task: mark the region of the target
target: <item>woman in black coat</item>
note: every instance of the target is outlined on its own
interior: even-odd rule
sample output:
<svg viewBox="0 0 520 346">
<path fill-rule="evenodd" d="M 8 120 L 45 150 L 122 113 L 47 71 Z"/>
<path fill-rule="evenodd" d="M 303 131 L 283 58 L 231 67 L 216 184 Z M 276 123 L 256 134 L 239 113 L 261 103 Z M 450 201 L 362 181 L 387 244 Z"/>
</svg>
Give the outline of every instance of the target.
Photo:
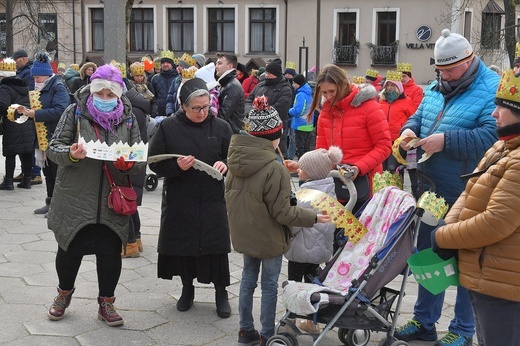
<svg viewBox="0 0 520 346">
<path fill-rule="evenodd" d="M 178 154 L 183 156 L 173 158 L 150 164 L 150 168 L 159 175 L 164 177 L 161 222 L 158 246 L 158 277 L 171 280 L 173 276 L 180 276 L 183 284 L 182 294 L 177 303 L 178 311 L 188 311 L 193 304 L 194 294 L 193 278 L 202 283 L 213 283 L 216 290 L 216 303 L 218 316 L 224 318 L 230 317 L 231 311 L 226 288 L 230 283 L 228 255 L 231 249 L 223 180 L 218 180 L 204 172 L 193 168 L 196 158 L 224 174 L 227 170 L 226 160 L 232 131 L 230 125 L 224 120 L 214 116 L 209 109 L 210 105 L 210 97 L 205 82 L 198 78 L 193 78 L 182 85 L 179 92 L 181 106 L 176 114 L 163 120 L 150 142 L 148 157 L 161 154 Z"/>
<path fill-rule="evenodd" d="M 19 104 L 29 107 L 29 99 L 27 81 L 14 76 L 16 72 L 12 71 L 12 76 L 6 77 L 1 77 L 10 73 L 5 71 L 0 71 L 0 115 L 3 119 L 2 125 L 3 127 L 2 150 L 5 157 L 5 175 L 3 181 L 0 185 L 0 190 L 14 190 L 13 179 L 15 167 L 15 161 L 16 155 L 19 155 L 22 166 L 22 172 L 25 177 L 29 177 L 18 184 L 18 187 L 30 189 L 31 185 L 32 160 L 34 155 L 35 135 L 35 127 L 33 119 L 29 118 L 24 123 L 18 123 L 13 120 L 21 115 L 13 108 L 10 119 L 7 116 L 8 107 L 13 104 Z"/>
</svg>

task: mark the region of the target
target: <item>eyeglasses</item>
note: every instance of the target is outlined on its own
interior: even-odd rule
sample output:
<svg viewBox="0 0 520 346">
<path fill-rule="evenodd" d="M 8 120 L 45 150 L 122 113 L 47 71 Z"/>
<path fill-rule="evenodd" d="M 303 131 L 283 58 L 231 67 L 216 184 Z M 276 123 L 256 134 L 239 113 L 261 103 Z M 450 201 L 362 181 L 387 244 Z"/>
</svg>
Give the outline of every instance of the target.
<svg viewBox="0 0 520 346">
<path fill-rule="evenodd" d="M 187 108 L 190 108 L 193 112 L 198 113 L 200 113 L 202 111 L 208 111 L 210 107 L 208 104 L 207 106 L 199 107 L 193 107 L 187 106 Z"/>
</svg>

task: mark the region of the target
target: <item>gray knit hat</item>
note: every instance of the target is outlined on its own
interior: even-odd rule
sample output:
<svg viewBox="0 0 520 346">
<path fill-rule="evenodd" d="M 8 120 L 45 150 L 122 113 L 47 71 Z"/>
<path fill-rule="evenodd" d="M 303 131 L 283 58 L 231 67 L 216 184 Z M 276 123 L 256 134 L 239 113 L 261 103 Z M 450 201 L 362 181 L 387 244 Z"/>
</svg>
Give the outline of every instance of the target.
<svg viewBox="0 0 520 346">
<path fill-rule="evenodd" d="M 341 162 L 343 155 L 342 151 L 339 147 L 331 146 L 328 150 L 324 149 L 317 149 L 306 153 L 298 160 L 300 168 L 308 175 L 310 179 L 315 180 L 323 179 L 327 177 L 332 169 Z"/>
</svg>

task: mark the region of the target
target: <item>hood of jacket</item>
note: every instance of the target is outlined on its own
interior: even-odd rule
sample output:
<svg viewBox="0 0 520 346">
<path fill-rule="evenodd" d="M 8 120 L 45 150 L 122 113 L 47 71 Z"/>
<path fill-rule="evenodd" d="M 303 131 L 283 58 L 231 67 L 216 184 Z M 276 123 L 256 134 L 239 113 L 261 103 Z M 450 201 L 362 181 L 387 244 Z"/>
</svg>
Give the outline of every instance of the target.
<svg viewBox="0 0 520 346">
<path fill-rule="evenodd" d="M 358 87 L 357 85 L 351 84 L 351 91 L 349 95 L 342 99 L 336 104 L 339 109 L 344 109 L 350 106 L 355 107 L 359 107 L 363 103 L 369 100 L 377 98 L 378 93 L 375 87 L 367 83 Z M 330 103 L 327 101 L 324 106 L 327 105 L 330 107 Z"/>
<path fill-rule="evenodd" d="M 19 95 L 24 96 L 28 95 L 28 91 L 27 82 L 24 80 L 15 76 L 11 77 L 6 77 L 0 80 L 0 85 L 4 85 L 9 86 L 15 90 Z"/>
<path fill-rule="evenodd" d="M 228 159 L 227 161 L 230 172 L 237 177 L 248 177 L 254 174 L 266 166 L 267 163 L 278 160 L 276 153 L 270 140 L 252 136 L 247 133 L 242 131 L 240 134 L 236 134 L 232 136 L 228 152 Z"/>
<path fill-rule="evenodd" d="M 96 71 L 97 67 L 97 66 L 95 63 L 91 62 L 85 62 L 87 63 L 83 64 L 79 71 L 79 74 L 81 79 L 85 79 L 87 77 L 85 73 L 87 68 L 92 67 L 93 69 L 93 73 Z M 88 77 L 89 79 L 91 78 L 89 77 Z"/>
<path fill-rule="evenodd" d="M 308 83 L 306 83 L 297 90 L 297 92 L 304 93 L 304 94 L 312 96 L 313 94 L 313 93 L 312 89 Z"/>
</svg>

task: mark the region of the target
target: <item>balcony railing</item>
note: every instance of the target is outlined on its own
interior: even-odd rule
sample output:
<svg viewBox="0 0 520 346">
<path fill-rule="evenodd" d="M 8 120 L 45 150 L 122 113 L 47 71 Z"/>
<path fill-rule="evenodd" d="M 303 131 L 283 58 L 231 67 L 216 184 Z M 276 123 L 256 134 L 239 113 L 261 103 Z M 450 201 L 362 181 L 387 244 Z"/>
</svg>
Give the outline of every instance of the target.
<svg viewBox="0 0 520 346">
<path fill-rule="evenodd" d="M 398 49 L 398 40 L 390 45 L 386 46 L 378 46 L 371 44 L 367 44 L 371 49 L 370 55 L 372 61 L 372 65 L 396 65 L 397 61 L 396 57 Z"/>
<path fill-rule="evenodd" d="M 356 46 L 352 45 L 347 45 L 349 46 L 335 46 L 333 50 L 333 61 L 334 63 L 345 64 L 355 65 L 357 61 L 358 52 L 358 48 Z"/>
</svg>

